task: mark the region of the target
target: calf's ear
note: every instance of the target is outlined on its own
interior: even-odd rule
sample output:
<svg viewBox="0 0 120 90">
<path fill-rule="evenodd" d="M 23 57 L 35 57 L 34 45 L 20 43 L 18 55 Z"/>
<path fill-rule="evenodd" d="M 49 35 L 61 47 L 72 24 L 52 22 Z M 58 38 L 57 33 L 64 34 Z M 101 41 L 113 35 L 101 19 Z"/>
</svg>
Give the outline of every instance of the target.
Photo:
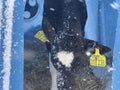
<svg viewBox="0 0 120 90">
<path fill-rule="evenodd" d="M 53 40 L 55 34 L 55 30 L 54 27 L 52 27 L 50 23 L 46 17 L 43 17 L 42 26 L 42 28 L 47 38 L 50 42 Z"/>
<path fill-rule="evenodd" d="M 85 44 L 86 42 L 87 49 L 92 49 L 94 53 L 95 49 L 95 48 L 99 48 L 100 49 L 100 53 L 103 54 L 108 52 L 112 50 L 108 47 L 97 42 L 92 40 L 86 39 L 85 40 Z"/>
</svg>

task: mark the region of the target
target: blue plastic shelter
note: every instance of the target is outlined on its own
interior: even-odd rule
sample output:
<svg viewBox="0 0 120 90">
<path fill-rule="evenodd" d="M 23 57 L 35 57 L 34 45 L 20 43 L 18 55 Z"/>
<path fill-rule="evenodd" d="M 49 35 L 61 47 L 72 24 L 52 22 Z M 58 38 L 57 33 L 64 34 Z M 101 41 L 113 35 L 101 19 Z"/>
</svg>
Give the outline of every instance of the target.
<svg viewBox="0 0 120 90">
<path fill-rule="evenodd" d="M 120 43 L 120 0 L 86 0 L 87 7 L 88 13 L 88 19 L 86 24 L 85 33 L 85 37 L 91 39 L 92 39 L 110 47 L 113 50 L 107 55 L 113 55 L 113 65 L 112 84 L 113 90 L 119 90 L 120 88 Z M 23 90 L 23 77 L 24 73 L 23 68 L 23 60 L 24 52 L 23 54 L 24 49 L 23 45 L 24 41 L 24 35 L 25 33 L 25 38 L 32 40 L 34 39 L 34 35 L 37 31 L 41 29 L 41 27 L 43 8 L 44 0 L 37 0 L 38 4 L 38 7 L 36 15 L 34 17 L 30 18 L 30 13 L 26 10 L 26 12 L 24 12 L 24 7 L 26 2 L 25 2 L 22 0 L 16 0 L 14 3 L 15 7 L 14 8 L 13 20 L 12 31 L 12 35 L 10 55 L 11 55 L 9 64 L 11 68 L 9 68 L 10 72 L 10 77 L 7 79 L 10 79 L 9 87 L 10 88 L 5 90 Z M 6 33 L 5 31 L 6 23 L 4 22 L 7 19 L 4 13 L 5 10 L 7 6 L 6 5 L 4 0 L 0 0 L 0 5 L 2 1 L 2 8 L 3 6 L 1 17 L 2 15 L 2 20 L 0 17 L 0 90 L 3 90 L 3 86 L 5 78 L 2 77 L 6 74 L 5 73 L 3 70 L 4 66 L 4 60 L 3 55 L 5 51 L 5 48 L 4 41 Z M 30 19 L 25 19 L 23 18 L 23 13 L 27 16 L 24 16 L 25 17 Z M 11 0 L 5 0 L 8 1 L 13 1 Z M 30 4 L 33 5 L 34 3 Z"/>
<path fill-rule="evenodd" d="M 120 88 L 120 8 L 119 6 L 118 13 L 117 25 L 115 38 L 114 51 L 114 57 L 113 61 L 114 59 L 113 64 L 114 69 L 113 74 L 113 84 L 112 82 L 113 86 L 113 90 L 119 90 Z M 117 2 L 120 6 L 120 0 L 117 0 Z"/>
</svg>

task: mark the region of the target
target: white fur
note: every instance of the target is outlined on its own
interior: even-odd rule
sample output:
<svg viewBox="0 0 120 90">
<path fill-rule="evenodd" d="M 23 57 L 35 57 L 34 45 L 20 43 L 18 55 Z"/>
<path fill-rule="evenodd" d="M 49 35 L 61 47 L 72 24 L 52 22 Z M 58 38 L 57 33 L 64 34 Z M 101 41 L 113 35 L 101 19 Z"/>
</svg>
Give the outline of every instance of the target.
<svg viewBox="0 0 120 90">
<path fill-rule="evenodd" d="M 57 85 L 57 72 L 53 65 L 51 61 L 51 57 L 50 59 L 51 55 L 50 53 L 49 55 L 49 60 L 50 70 L 52 81 L 51 90 L 58 90 Z"/>
<path fill-rule="evenodd" d="M 61 51 L 57 53 L 57 57 L 61 63 L 67 67 L 70 67 L 72 62 L 74 58 L 74 56 L 72 52 Z"/>
</svg>

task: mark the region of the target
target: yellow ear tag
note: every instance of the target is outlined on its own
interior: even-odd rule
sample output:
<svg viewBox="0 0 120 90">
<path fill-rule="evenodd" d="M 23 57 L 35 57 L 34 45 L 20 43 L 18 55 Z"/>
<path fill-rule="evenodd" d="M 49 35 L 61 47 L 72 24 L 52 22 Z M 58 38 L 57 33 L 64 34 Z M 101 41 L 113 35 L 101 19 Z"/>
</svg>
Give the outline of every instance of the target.
<svg viewBox="0 0 120 90">
<path fill-rule="evenodd" d="M 49 42 L 49 41 L 46 37 L 43 31 L 40 31 L 36 33 L 35 36 L 37 38 L 43 42 L 46 43 L 44 42 Z"/>
<path fill-rule="evenodd" d="M 106 57 L 105 56 L 100 54 L 100 50 L 97 48 L 95 48 L 95 54 L 91 55 L 90 60 L 90 65 L 92 66 L 96 66 L 105 67 L 106 65 Z"/>
</svg>

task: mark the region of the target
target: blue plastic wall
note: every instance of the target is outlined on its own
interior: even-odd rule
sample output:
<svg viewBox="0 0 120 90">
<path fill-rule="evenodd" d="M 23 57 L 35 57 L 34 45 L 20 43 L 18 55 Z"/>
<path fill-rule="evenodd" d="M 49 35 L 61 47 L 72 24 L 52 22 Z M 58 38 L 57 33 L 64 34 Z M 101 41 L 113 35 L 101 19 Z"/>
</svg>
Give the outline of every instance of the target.
<svg viewBox="0 0 120 90">
<path fill-rule="evenodd" d="M 88 16 L 85 28 L 85 37 L 93 40 L 98 41 L 99 40 L 99 36 L 98 38 L 99 35 L 98 26 L 98 15 L 99 17 L 98 12 L 98 4 L 99 4 L 98 0 L 86 0 L 87 10 Z"/>
<path fill-rule="evenodd" d="M 118 10 L 118 17 L 117 26 L 115 39 L 114 52 L 114 60 L 113 64 L 114 68 L 113 75 L 113 90 L 120 90 L 120 7 Z M 120 6 L 120 0 L 117 0 L 117 2 Z"/>
<path fill-rule="evenodd" d="M 120 46 L 119 48 L 120 42 L 120 36 L 119 38 L 120 34 L 120 7 L 118 11 L 117 5 L 120 5 L 120 0 L 117 0 L 118 1 L 114 0 L 86 0 L 87 7 L 88 13 L 88 20 L 86 24 L 85 33 L 85 37 L 91 39 L 92 39 L 101 43 L 111 48 L 113 50 L 107 55 L 112 55 L 113 57 L 113 67 L 112 82 L 112 86 L 111 86 L 113 90 L 120 90 Z M 95 68 L 95 72 L 98 70 L 101 70 L 101 68 Z M 110 5 L 114 3 L 117 3 L 114 5 L 116 7 L 113 7 Z M 100 76 L 100 74 L 99 73 L 95 73 L 97 74 Z"/>
<path fill-rule="evenodd" d="M 92 40 L 98 41 L 103 44 L 108 46 L 113 49 L 114 46 L 115 32 L 117 24 L 117 10 L 111 7 L 110 4 L 114 2 L 116 0 L 86 0 L 87 7 L 88 13 L 88 19 L 86 24 L 85 33 L 85 37 L 89 38 L 90 39 L 94 39 Z"/>
<path fill-rule="evenodd" d="M 16 0 L 15 3 L 15 9 L 14 14 L 15 14 L 14 18 L 13 27 L 13 38 L 12 43 L 13 41 L 12 46 L 12 55 L 11 59 L 12 57 L 11 66 L 12 64 L 11 73 L 11 86 L 10 90 L 23 90 L 24 76 L 24 68 L 23 70 L 24 66 L 24 22 L 23 15 L 24 11 L 23 13 L 24 9 L 24 4 L 23 0 Z"/>
<path fill-rule="evenodd" d="M 12 37 L 12 44 L 11 55 L 11 59 L 10 66 L 11 64 L 10 81 L 10 88 L 9 90 L 23 90 L 23 71 L 24 73 L 23 69 L 24 55 L 23 51 L 24 53 L 24 37 L 23 39 L 24 35 L 24 25 L 23 21 L 24 23 L 23 18 L 24 4 L 23 0 L 15 0 L 14 7 L 13 22 Z M 2 38 L 0 40 L 0 90 L 3 90 L 2 87 L 3 89 L 3 79 L 2 77 L 4 73 L 1 72 L 3 68 L 3 58 L 4 44 L 3 46 L 4 35 L 6 35 L 4 31 L 4 27 L 0 29 L 3 29 L 1 30 L 0 31 L 1 36 L 2 34 Z M 5 5 L 4 7 L 6 1 L 4 0 L 3 1 L 3 13 L 6 8 Z M 4 22 L 2 22 L 2 26 L 4 26 Z M 4 15 L 4 13 L 2 18 L 5 19 Z M 8 90 L 8 89 L 4 89 L 4 90 Z"/>
<path fill-rule="evenodd" d="M 34 38 L 34 36 L 40 29 L 41 31 L 41 26 L 43 14 L 43 10 L 44 0 L 29 0 L 29 1 L 33 2 L 32 1 L 37 3 L 39 8 L 38 8 L 37 12 L 35 16 L 29 19 L 24 19 L 24 27 L 25 25 L 24 30 L 24 32 L 25 36 L 24 34 L 25 38 L 25 39 L 32 40 L 36 40 L 38 39 Z M 32 7 L 31 8 L 32 10 Z"/>
</svg>

